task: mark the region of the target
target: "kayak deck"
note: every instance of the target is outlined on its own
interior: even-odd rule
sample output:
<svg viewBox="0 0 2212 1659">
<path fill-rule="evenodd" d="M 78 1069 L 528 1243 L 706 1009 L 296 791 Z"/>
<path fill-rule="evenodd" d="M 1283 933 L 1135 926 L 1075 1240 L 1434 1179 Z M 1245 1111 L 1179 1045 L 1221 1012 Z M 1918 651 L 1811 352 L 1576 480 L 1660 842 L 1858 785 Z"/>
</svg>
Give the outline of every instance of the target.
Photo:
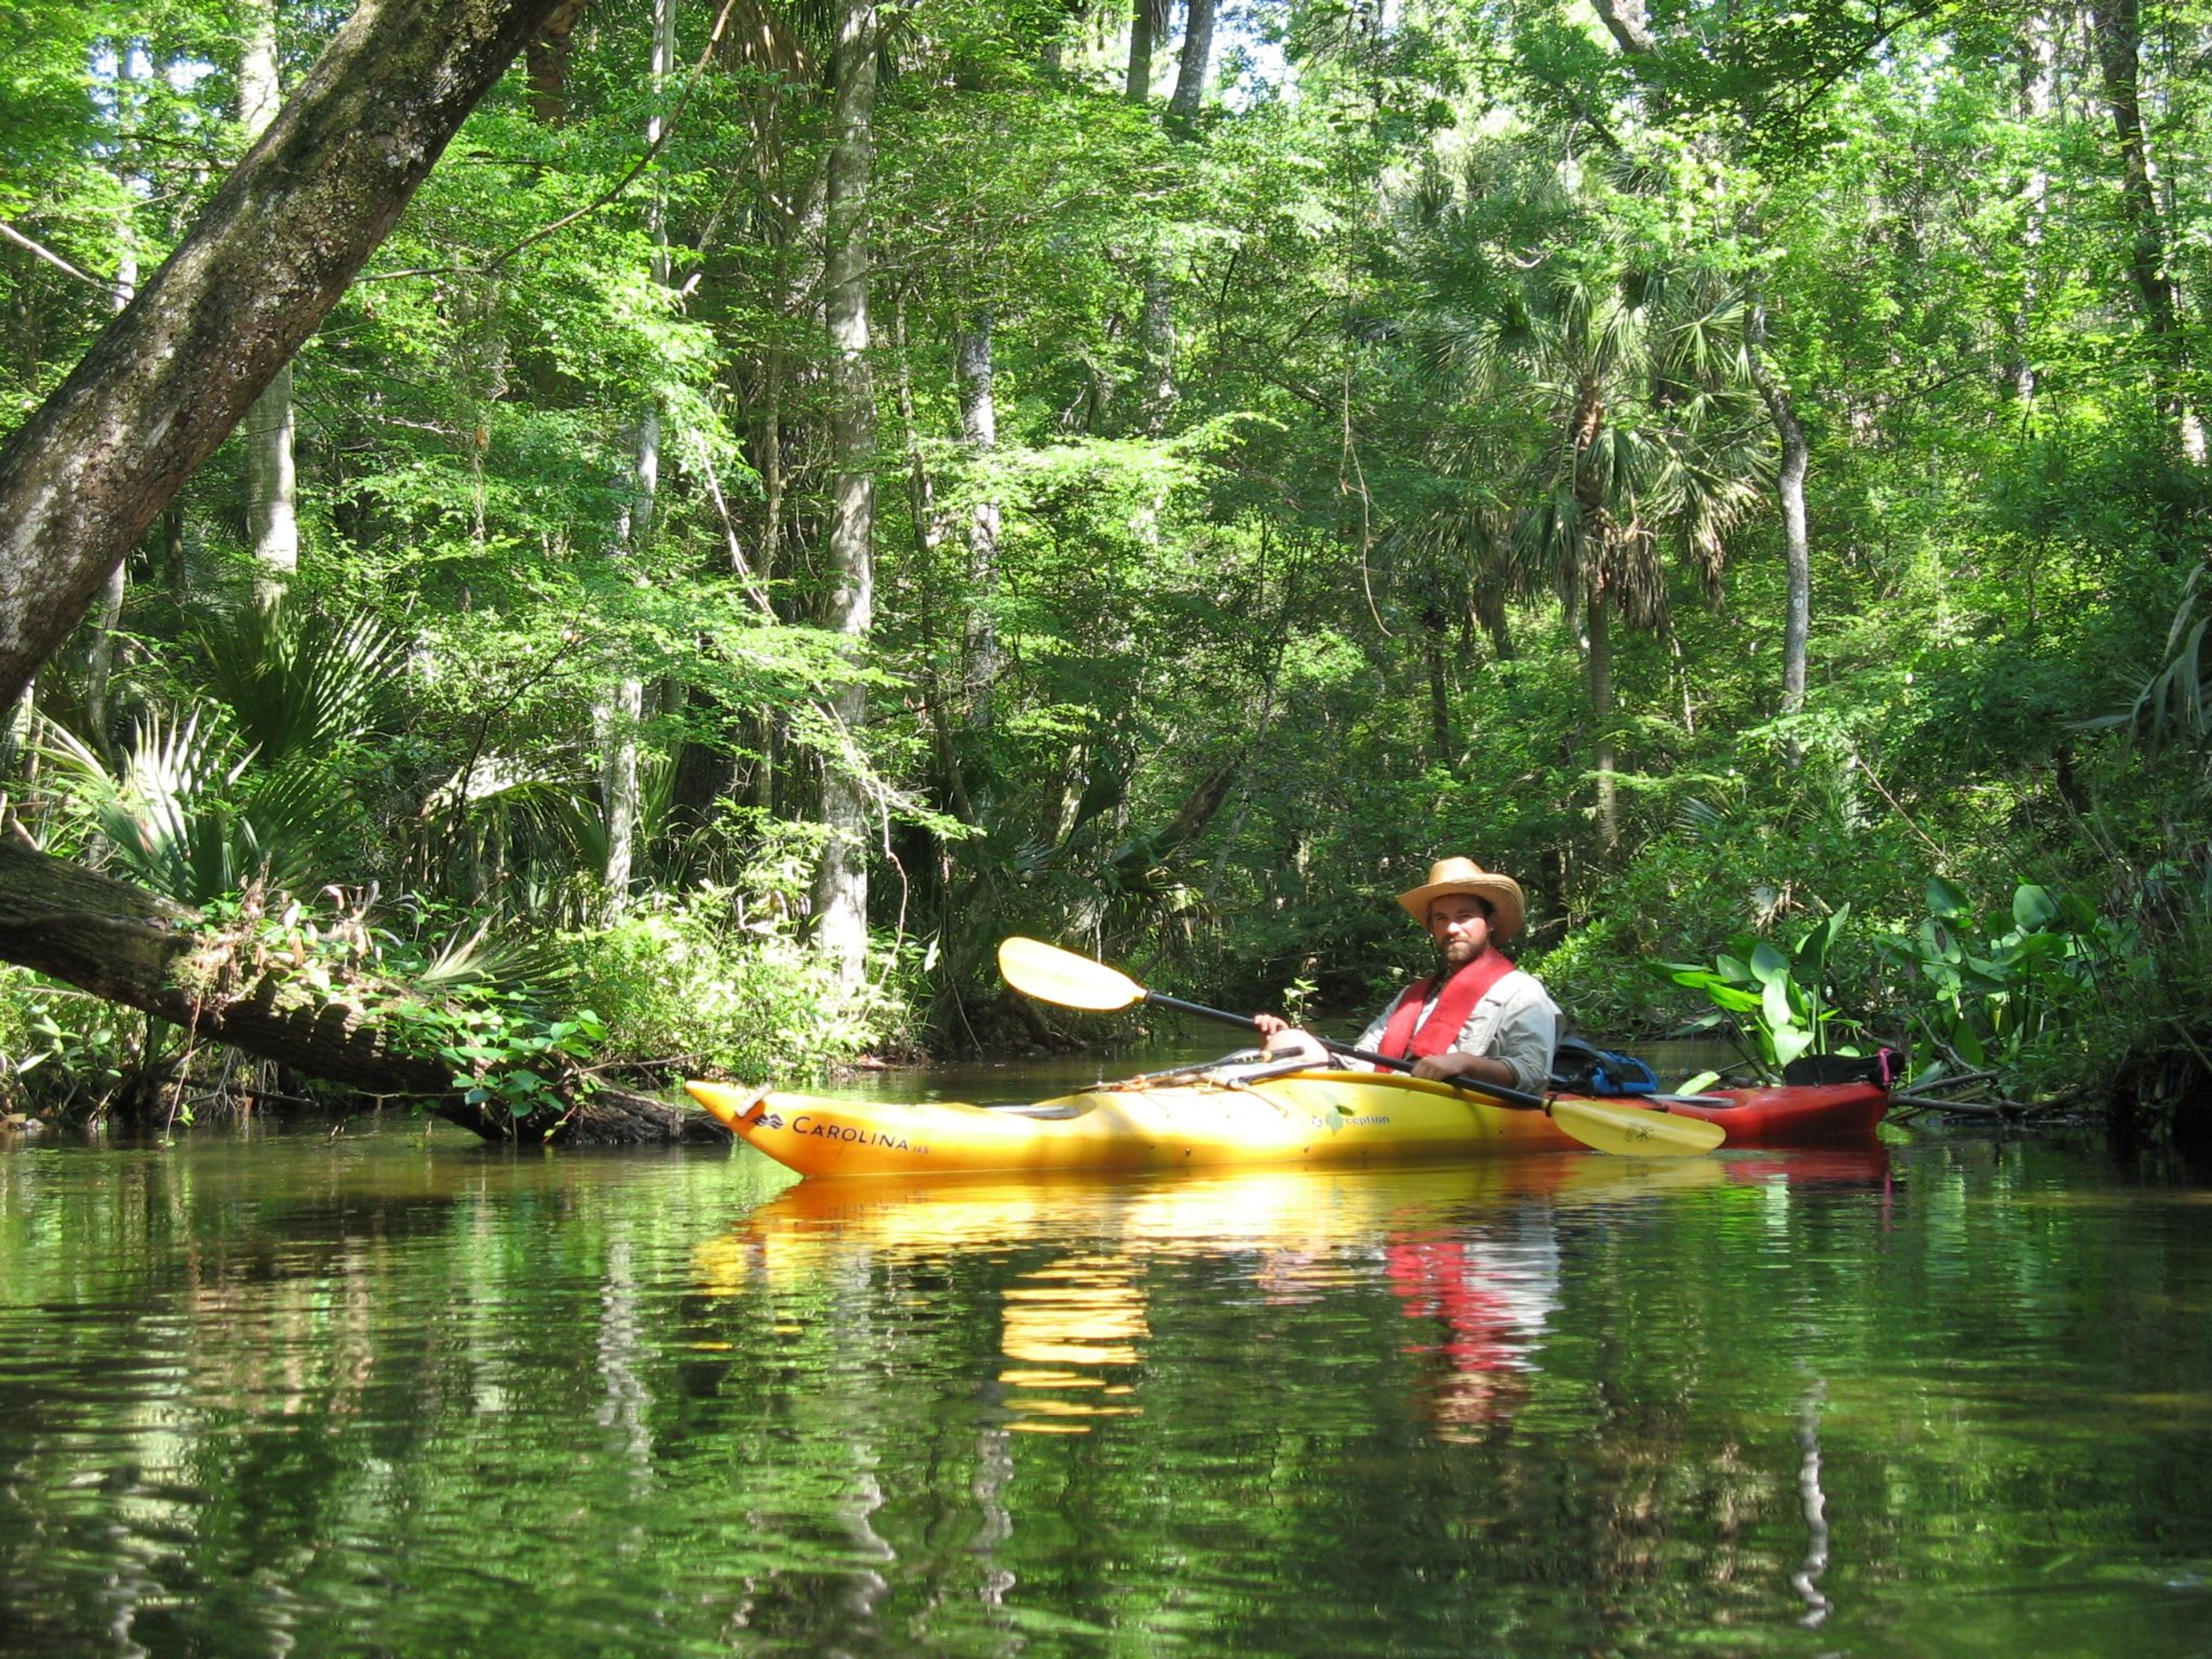
<svg viewBox="0 0 2212 1659">
<path fill-rule="evenodd" d="M 736 1134 L 778 1161 L 807 1176 L 906 1175 L 980 1171 L 1309 1167 L 1476 1158 L 1581 1148 L 1541 1112 L 1506 1108 L 1440 1084 L 1398 1075 L 1328 1069 L 1223 1068 L 1198 1074 L 1106 1085 L 1029 1106 L 992 1108 L 948 1103 L 893 1103 L 838 1099 L 702 1082 L 685 1085 L 703 1107 Z M 1887 1095 L 1876 1085 L 1729 1091 L 1668 1103 L 1664 1109 L 1721 1124 L 1732 1146 L 1866 1144 L 1887 1109 Z"/>
</svg>

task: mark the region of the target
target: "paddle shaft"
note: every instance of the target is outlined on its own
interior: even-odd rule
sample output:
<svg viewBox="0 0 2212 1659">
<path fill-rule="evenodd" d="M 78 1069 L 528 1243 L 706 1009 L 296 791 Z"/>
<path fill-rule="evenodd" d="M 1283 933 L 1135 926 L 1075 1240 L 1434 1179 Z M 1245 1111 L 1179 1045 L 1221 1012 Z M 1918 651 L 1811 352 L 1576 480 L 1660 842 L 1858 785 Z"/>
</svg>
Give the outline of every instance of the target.
<svg viewBox="0 0 2212 1659">
<path fill-rule="evenodd" d="M 1520 1109 L 1548 1111 L 1548 1102 L 1544 1097 L 1475 1079 L 1437 1079 L 1451 1087 L 1473 1093 Z M 1256 1018 L 1194 1003 L 1146 989 L 1141 999 L 1149 1005 L 1257 1030 Z M 1410 1073 L 1415 1069 L 1412 1062 L 1318 1036 L 1314 1040 L 1331 1054 L 1358 1060 L 1393 1071 Z"/>
</svg>

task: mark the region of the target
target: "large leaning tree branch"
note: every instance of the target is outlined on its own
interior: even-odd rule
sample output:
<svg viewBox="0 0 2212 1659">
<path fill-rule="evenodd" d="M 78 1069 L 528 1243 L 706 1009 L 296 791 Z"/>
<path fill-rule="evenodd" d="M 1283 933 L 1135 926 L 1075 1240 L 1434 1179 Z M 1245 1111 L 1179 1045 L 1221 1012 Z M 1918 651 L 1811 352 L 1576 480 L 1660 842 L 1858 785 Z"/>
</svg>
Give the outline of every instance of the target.
<svg viewBox="0 0 2212 1659">
<path fill-rule="evenodd" d="M 361 979 L 313 985 L 305 976 L 254 967 L 193 910 L 87 867 L 23 847 L 0 842 L 0 957 L 185 1028 L 196 1041 L 227 1044 L 323 1079 L 373 1093 L 410 1097 L 436 1115 L 489 1138 L 556 1139 L 572 1146 L 727 1139 L 705 1115 L 654 1097 L 605 1087 L 566 1095 L 566 1113 L 516 1125 L 467 1102 L 449 1063 L 434 1054 L 410 1052 L 395 1035 L 404 1024 L 383 1017 L 394 988 Z"/>
<path fill-rule="evenodd" d="M 297 92 L 221 188 L 183 242 L 0 453 L 0 708 L 10 707 L 31 677 L 73 629 L 113 568 L 317 326 L 391 227 L 462 122 L 560 0 L 361 0 Z"/>
<path fill-rule="evenodd" d="M 1643 0 L 1592 0 L 1593 8 L 1624 52 L 1634 57 L 1652 57 L 1659 52 L 1659 44 L 1651 29 Z"/>
</svg>

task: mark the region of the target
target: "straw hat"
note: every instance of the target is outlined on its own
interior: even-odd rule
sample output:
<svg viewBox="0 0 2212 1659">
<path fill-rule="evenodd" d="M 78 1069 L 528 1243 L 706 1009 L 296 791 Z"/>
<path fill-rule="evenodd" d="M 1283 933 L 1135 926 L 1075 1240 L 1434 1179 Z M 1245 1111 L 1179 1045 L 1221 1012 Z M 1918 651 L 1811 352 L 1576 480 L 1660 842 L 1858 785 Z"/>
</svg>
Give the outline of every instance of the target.
<svg viewBox="0 0 2212 1659">
<path fill-rule="evenodd" d="M 1471 859 L 1455 855 L 1432 863 L 1426 884 L 1398 896 L 1398 902 L 1420 926 L 1428 927 L 1430 903 L 1437 897 L 1455 894 L 1471 895 L 1486 901 L 1494 908 L 1490 934 L 1500 945 L 1511 939 L 1521 931 L 1525 919 L 1525 900 L 1520 885 L 1510 877 L 1485 871 Z"/>
</svg>

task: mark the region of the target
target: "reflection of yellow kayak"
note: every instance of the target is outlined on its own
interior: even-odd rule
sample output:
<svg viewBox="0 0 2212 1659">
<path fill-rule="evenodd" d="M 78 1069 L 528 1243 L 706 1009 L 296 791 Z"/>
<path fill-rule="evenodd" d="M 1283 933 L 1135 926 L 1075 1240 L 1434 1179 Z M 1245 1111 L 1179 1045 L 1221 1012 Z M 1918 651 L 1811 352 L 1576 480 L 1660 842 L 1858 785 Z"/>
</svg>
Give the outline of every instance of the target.
<svg viewBox="0 0 2212 1659">
<path fill-rule="evenodd" d="M 980 1174 L 964 1178 L 826 1180 L 797 1182 L 750 1214 L 723 1244 L 769 1241 L 776 1252 L 795 1258 L 817 1248 L 826 1258 L 845 1256 L 859 1246 L 908 1260 L 933 1259 L 963 1249 L 1070 1238 L 1106 1239 L 1147 1254 L 1210 1253 L 1248 1248 L 1311 1249 L 1373 1243 L 1386 1232 L 1534 1197 L 1561 1206 L 1622 1203 L 1729 1182 L 1729 1165 L 1718 1159 L 1648 1161 L 1592 1158 L 1579 1152 L 1463 1165 L 1346 1170 L 1210 1170 L 1176 1181 L 1077 1172 L 1045 1176 Z"/>
<path fill-rule="evenodd" d="M 749 1214 L 736 1230 L 700 1248 L 702 1278 L 711 1289 L 727 1293 L 759 1278 L 801 1279 L 831 1261 L 852 1260 L 861 1250 L 908 1261 L 939 1259 L 963 1249 L 1072 1239 L 1109 1240 L 1125 1250 L 1169 1255 L 1249 1249 L 1320 1253 L 1346 1246 L 1372 1247 L 1391 1231 L 1437 1224 L 1449 1218 L 1535 1197 L 1556 1207 L 1626 1203 L 1728 1182 L 1729 1168 L 1719 1159 L 1634 1161 L 1592 1158 L 1577 1152 L 1444 1168 L 1212 1171 L 1171 1181 L 1096 1175 L 799 1182 Z"/>
<path fill-rule="evenodd" d="M 997 1291 L 1000 1334 L 989 1363 L 1007 1428 L 1025 1433 L 1070 1435 L 1144 1410 L 1143 1364 L 1154 1341 L 1146 1296 L 1156 1263 L 1195 1260 L 1239 1262 L 1250 1294 L 1269 1303 L 1317 1303 L 1353 1288 L 1391 1290 L 1411 1317 L 1443 1325 L 1426 1336 L 1440 1419 L 1486 1423 L 1509 1409 L 1516 1354 L 1528 1347 L 1557 1288 L 1547 1215 L 1584 1206 L 1638 1205 L 1733 1181 L 1725 1158 L 1657 1161 L 1595 1158 L 1577 1152 L 1440 1167 L 1208 1170 L 1174 1178 L 1077 1173 L 799 1181 L 695 1251 L 696 1284 L 708 1296 L 753 1297 L 795 1338 L 806 1333 L 806 1316 L 878 1275 L 908 1289 L 936 1283 L 948 1265 L 973 1253 Z M 1477 1218 L 1498 1218 L 1504 1255 L 1486 1255 Z M 1761 1160 L 1761 1179 L 1787 1179 L 1794 1166 L 1787 1157 Z"/>
<path fill-rule="evenodd" d="M 807 1175 L 915 1174 L 960 1171 L 1316 1166 L 1480 1158 L 1509 1152 L 1579 1149 L 1542 1113 L 1505 1108 L 1438 1084 L 1390 1074 L 1313 1070 L 1246 1079 L 1228 1071 L 1099 1088 L 1031 1106 L 989 1109 L 952 1103 L 891 1103 L 831 1099 L 692 1081 L 686 1088 L 713 1115 L 770 1157 Z"/>
</svg>

